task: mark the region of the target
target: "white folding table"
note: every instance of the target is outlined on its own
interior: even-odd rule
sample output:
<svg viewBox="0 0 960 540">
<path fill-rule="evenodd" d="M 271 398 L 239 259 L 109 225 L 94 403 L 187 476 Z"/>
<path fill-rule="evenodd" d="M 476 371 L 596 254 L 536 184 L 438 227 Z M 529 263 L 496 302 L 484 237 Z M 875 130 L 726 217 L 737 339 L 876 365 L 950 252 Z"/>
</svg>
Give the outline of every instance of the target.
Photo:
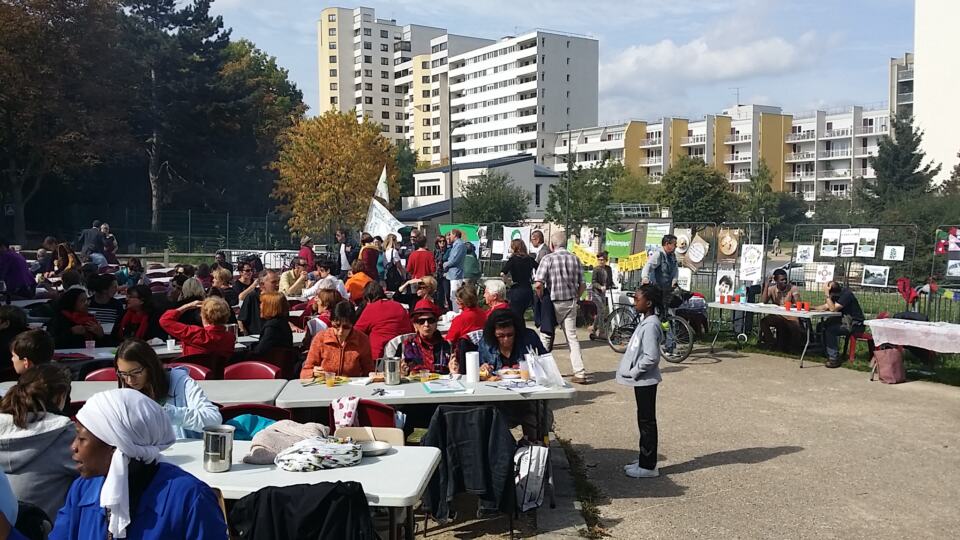
<svg viewBox="0 0 960 540">
<path fill-rule="evenodd" d="M 390 509 L 391 537 L 395 532 L 395 508 L 406 508 L 407 522 L 407 538 L 413 538 L 413 508 L 422 497 L 432 476 L 440 461 L 440 449 L 429 447 L 395 447 L 382 456 L 364 458 L 355 466 L 309 472 L 286 472 L 273 465 L 256 465 L 243 463 L 242 458 L 249 452 L 251 441 L 234 441 L 232 467 L 230 471 L 219 473 L 208 473 L 202 467 L 203 445 L 202 440 L 180 440 L 162 454 L 165 460 L 180 467 L 212 487 L 219 489 L 225 499 L 239 499 L 268 486 L 280 487 L 324 482 L 353 481 L 361 483 L 370 506 L 386 507 Z"/>
<path fill-rule="evenodd" d="M 246 404 L 260 404 L 273 405 L 277 396 L 288 381 L 273 379 L 261 380 L 213 380 L 197 381 L 210 401 L 224 406 Z M 71 401 L 76 402 L 86 401 L 96 393 L 118 388 L 118 384 L 114 381 L 73 381 L 71 385 Z M 0 382 L 0 395 L 4 394 L 8 389 L 16 383 L 15 381 Z"/>
<path fill-rule="evenodd" d="M 786 317 L 793 317 L 806 320 L 801 322 L 806 334 L 806 339 L 800 359 L 799 367 L 803 368 L 803 361 L 810 342 L 812 322 L 814 318 L 828 318 L 841 316 L 840 312 L 824 311 L 801 311 L 793 309 L 788 311 L 782 306 L 772 304 L 750 303 L 728 303 L 710 302 L 707 307 L 736 312 L 754 313 L 764 315 L 774 315 Z M 717 331 L 711 345 L 712 354 L 721 330 L 720 325 L 718 325 Z"/>
<path fill-rule="evenodd" d="M 944 322 L 931 322 L 889 318 L 864 321 L 866 325 L 870 327 L 871 336 L 877 346 L 884 344 L 911 346 L 942 353 L 947 353 L 951 354 L 960 353 L 960 325 Z"/>
</svg>

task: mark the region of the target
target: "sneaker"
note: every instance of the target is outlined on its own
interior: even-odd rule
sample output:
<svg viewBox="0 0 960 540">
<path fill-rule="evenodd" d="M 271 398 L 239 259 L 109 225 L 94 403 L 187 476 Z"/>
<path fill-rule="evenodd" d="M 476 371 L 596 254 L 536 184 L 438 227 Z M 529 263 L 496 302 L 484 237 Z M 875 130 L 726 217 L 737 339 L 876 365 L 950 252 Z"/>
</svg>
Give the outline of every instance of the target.
<svg viewBox="0 0 960 540">
<path fill-rule="evenodd" d="M 591 384 L 591 379 L 587 375 L 579 376 L 576 375 L 572 377 L 571 381 L 576 384 L 585 385 Z"/>
<path fill-rule="evenodd" d="M 842 362 L 838 359 L 829 359 L 825 362 L 824 366 L 828 368 L 839 368 L 842 364 Z"/>
<path fill-rule="evenodd" d="M 652 469 L 646 469 L 642 468 L 638 465 L 630 468 L 625 468 L 625 474 L 630 477 L 635 478 L 653 478 L 659 476 L 659 470 L 656 468 Z"/>
<path fill-rule="evenodd" d="M 639 467 L 639 460 L 634 460 L 634 461 L 628 464 L 623 466 L 623 468 L 625 471 L 630 469 Z"/>
</svg>

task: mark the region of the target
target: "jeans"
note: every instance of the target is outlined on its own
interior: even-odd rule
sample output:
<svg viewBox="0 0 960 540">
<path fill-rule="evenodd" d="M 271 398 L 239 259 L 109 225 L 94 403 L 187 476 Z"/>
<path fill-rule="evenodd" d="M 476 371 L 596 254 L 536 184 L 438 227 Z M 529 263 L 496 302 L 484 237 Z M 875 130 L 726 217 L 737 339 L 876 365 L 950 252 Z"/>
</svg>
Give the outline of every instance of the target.
<svg viewBox="0 0 960 540">
<path fill-rule="evenodd" d="M 558 324 L 562 327 L 567 340 L 570 351 L 570 360 L 574 376 L 582 377 L 586 374 L 583 362 L 581 350 L 576 331 L 576 322 L 578 305 L 576 298 L 572 300 L 553 301 Z"/>
<path fill-rule="evenodd" d="M 449 280 L 449 292 L 450 306 L 451 310 L 456 313 L 460 313 L 460 307 L 458 302 L 456 298 L 457 291 L 461 288 L 464 283 L 463 278 L 458 280 Z"/>
<path fill-rule="evenodd" d="M 592 332 L 598 337 L 602 339 L 606 337 L 606 333 L 605 320 L 608 314 L 606 299 L 605 295 L 598 290 L 591 288 L 589 294 L 590 301 L 596 306 L 596 317 L 591 326 Z"/>
<path fill-rule="evenodd" d="M 851 328 L 845 325 L 840 318 L 830 318 L 824 322 L 824 345 L 828 359 L 833 360 L 837 360 L 839 355 L 839 340 L 840 336 L 849 336 L 853 333 L 863 332 L 864 326 L 855 322 Z"/>
<path fill-rule="evenodd" d="M 531 306 L 533 302 L 533 298 L 534 294 L 531 285 L 527 283 L 515 284 L 508 289 L 507 294 L 508 301 L 511 311 L 522 320 L 524 321 L 525 313 Z"/>
<path fill-rule="evenodd" d="M 438 280 L 438 289 L 435 295 L 436 305 L 444 312 L 449 311 L 450 287 L 450 283 L 446 278 L 441 276 Z"/>
<path fill-rule="evenodd" d="M 656 415 L 656 396 L 658 384 L 646 386 L 635 386 L 634 390 L 637 409 L 637 422 L 639 430 L 639 467 L 649 470 L 655 469 L 657 464 L 658 434 Z"/>
<path fill-rule="evenodd" d="M 96 253 L 90 252 L 88 256 L 91 262 L 95 263 L 99 267 L 97 268 L 102 268 L 108 265 L 108 261 L 104 255 L 100 253 Z"/>
</svg>

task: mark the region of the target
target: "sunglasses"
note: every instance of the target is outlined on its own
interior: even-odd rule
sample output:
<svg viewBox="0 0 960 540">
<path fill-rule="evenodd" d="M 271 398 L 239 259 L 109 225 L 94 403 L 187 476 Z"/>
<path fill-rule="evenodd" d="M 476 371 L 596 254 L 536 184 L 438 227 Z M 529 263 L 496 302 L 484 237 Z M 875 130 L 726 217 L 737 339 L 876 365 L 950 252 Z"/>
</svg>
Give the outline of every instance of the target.
<svg viewBox="0 0 960 540">
<path fill-rule="evenodd" d="M 437 323 L 437 319 L 433 318 L 423 318 L 419 319 L 416 319 L 414 322 L 417 324 L 435 324 Z"/>
</svg>

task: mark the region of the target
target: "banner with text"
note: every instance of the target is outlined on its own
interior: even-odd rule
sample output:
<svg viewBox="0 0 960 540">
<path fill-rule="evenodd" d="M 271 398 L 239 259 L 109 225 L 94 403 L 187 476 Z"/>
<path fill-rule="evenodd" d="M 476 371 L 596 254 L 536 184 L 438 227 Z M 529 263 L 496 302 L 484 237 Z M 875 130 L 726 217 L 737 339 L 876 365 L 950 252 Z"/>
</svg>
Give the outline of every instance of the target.
<svg viewBox="0 0 960 540">
<path fill-rule="evenodd" d="M 630 256 L 633 238 L 633 230 L 618 232 L 608 228 L 606 232 L 605 248 L 608 252 L 611 260 L 616 259 L 618 260 Z"/>
</svg>

